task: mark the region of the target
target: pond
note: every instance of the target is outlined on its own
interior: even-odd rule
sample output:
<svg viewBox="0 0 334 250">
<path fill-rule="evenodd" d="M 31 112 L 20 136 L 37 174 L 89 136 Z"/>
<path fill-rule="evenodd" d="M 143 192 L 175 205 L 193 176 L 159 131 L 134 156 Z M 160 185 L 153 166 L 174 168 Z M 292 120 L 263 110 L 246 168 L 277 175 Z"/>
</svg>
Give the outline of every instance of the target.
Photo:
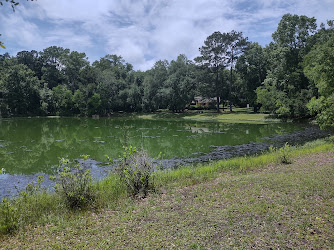
<svg viewBox="0 0 334 250">
<path fill-rule="evenodd" d="M 63 157 L 71 159 L 77 159 L 84 154 L 90 155 L 90 167 L 100 170 L 99 162 L 106 162 L 105 154 L 116 159 L 123 151 L 123 146 L 129 145 L 145 149 L 152 158 L 156 158 L 160 153 L 167 165 L 171 163 L 186 163 L 177 159 L 191 159 L 191 162 L 222 158 L 228 158 L 220 154 L 224 152 L 239 150 L 241 154 L 246 153 L 253 153 L 248 149 L 253 149 L 269 140 L 268 138 L 279 135 L 283 136 L 304 131 L 307 126 L 305 124 L 285 123 L 253 124 L 241 124 L 195 121 L 179 119 L 141 119 L 136 116 L 120 116 L 122 117 L 93 119 L 89 118 L 24 118 L 0 119 L 0 168 L 6 169 L 6 175 L 0 176 L 0 184 L 4 190 L 4 183 L 8 185 L 14 182 L 20 182 L 22 186 L 39 173 L 52 174 L 56 173 L 58 157 Z M 246 150 L 242 151 L 242 145 L 249 145 Z"/>
<path fill-rule="evenodd" d="M 267 137 L 279 134 L 288 134 L 302 129 L 302 124 L 284 123 L 274 123 L 261 125 L 257 124 L 238 124 L 211 122 L 199 122 L 179 120 L 148 120 L 131 117 L 119 117 L 115 118 L 102 118 L 98 119 L 80 118 L 28 118 L 0 119 L 0 168 L 5 168 L 8 174 L 32 174 L 41 172 L 50 174 L 54 173 L 59 157 L 73 159 L 80 158 L 80 155 L 87 154 L 95 161 L 106 161 L 105 154 L 115 159 L 121 154 L 125 145 L 130 145 L 147 150 L 151 157 L 155 158 L 161 153 L 164 159 L 177 158 L 187 158 L 201 155 L 211 152 L 215 146 L 234 145 L 239 145 L 251 142 L 263 142 Z"/>
</svg>

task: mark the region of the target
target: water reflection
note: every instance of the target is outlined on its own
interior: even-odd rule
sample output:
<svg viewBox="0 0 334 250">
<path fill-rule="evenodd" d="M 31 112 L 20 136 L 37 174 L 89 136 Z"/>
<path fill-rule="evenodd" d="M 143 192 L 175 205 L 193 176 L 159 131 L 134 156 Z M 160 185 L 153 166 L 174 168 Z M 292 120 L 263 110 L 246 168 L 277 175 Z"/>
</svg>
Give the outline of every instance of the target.
<svg viewBox="0 0 334 250">
<path fill-rule="evenodd" d="M 209 129 L 210 128 L 202 127 L 187 127 L 187 129 L 191 130 L 192 133 L 208 133 L 210 132 Z"/>
</svg>

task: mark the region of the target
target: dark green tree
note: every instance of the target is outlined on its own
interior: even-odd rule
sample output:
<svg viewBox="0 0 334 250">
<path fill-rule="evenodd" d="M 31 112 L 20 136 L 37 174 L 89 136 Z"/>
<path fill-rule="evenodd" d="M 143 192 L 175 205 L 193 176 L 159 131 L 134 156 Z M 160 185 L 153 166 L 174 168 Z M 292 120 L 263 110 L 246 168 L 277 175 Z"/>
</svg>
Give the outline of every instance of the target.
<svg viewBox="0 0 334 250">
<path fill-rule="evenodd" d="M 125 62 L 120 56 L 114 55 L 108 55 L 95 62 L 94 61 L 93 66 L 97 71 L 97 84 L 98 82 L 97 92 L 100 96 L 102 104 L 103 110 L 103 114 L 107 114 L 114 111 L 120 111 L 126 109 L 127 94 L 127 90 L 130 83 L 130 76 L 132 72 L 132 65 Z"/>
<path fill-rule="evenodd" d="M 149 70 L 145 73 L 145 78 L 143 84 L 144 92 L 142 104 L 144 111 L 155 111 L 161 108 L 167 108 L 168 104 L 166 100 L 163 100 L 163 96 L 162 92 L 161 92 L 166 80 L 168 79 L 168 74 L 169 62 L 166 60 L 162 61 L 160 60 L 154 64 L 153 68 Z"/>
<path fill-rule="evenodd" d="M 285 47 L 290 49 L 296 56 L 300 53 L 304 52 L 303 49 L 307 47 L 308 38 L 312 35 L 315 34 L 317 26 L 315 18 L 310 18 L 306 16 L 300 15 L 302 16 L 287 14 L 285 14 L 282 18 L 280 22 L 276 31 L 272 35 L 274 42 L 281 47 Z"/>
<path fill-rule="evenodd" d="M 307 104 L 312 114 L 317 115 L 317 120 L 321 128 L 334 128 L 334 32 L 332 32 L 332 35 L 326 43 L 320 44 L 315 45 L 314 47 L 304 59 L 304 71 L 308 78 L 315 83 L 319 91 L 320 97 L 313 97 L 311 101 Z"/>
<path fill-rule="evenodd" d="M 206 69 L 215 75 L 215 83 L 214 81 L 215 88 L 216 106 L 218 114 L 219 110 L 220 91 L 219 92 L 220 87 L 219 74 L 220 70 L 226 67 L 227 59 L 228 61 L 227 54 L 227 44 L 225 43 L 223 35 L 218 31 L 209 36 L 204 42 L 204 46 L 199 49 L 201 56 L 194 59 L 202 69 Z M 209 80 L 209 78 L 206 79 Z"/>
<path fill-rule="evenodd" d="M 254 107 L 254 112 L 257 112 L 257 104 L 256 100 L 257 98 L 255 90 L 259 87 L 266 77 L 267 71 L 267 59 L 264 52 L 263 48 L 257 43 L 250 43 L 244 54 L 239 57 L 236 64 L 236 70 L 240 77 L 240 90 L 238 98 L 241 103 L 245 104 L 249 104 Z"/>
<path fill-rule="evenodd" d="M 144 92 L 144 88 L 143 84 L 145 76 L 145 72 L 143 72 L 137 71 L 139 72 L 134 72 L 130 73 L 129 80 L 129 86 L 124 90 L 126 97 L 127 97 L 125 110 L 128 111 L 132 111 L 137 112 L 142 111 L 142 103 Z"/>
<path fill-rule="evenodd" d="M 282 18 L 275 33 L 273 33 L 273 38 L 275 42 L 270 44 L 266 49 L 266 55 L 268 59 L 268 72 L 267 77 L 261 86 L 257 90 L 257 101 L 262 104 L 262 109 L 273 112 L 277 116 L 283 118 L 300 118 L 308 116 L 309 112 L 306 105 L 315 93 L 314 85 L 305 77 L 301 64 L 303 57 L 307 54 L 308 50 L 307 42 L 315 31 L 316 27 L 315 19 L 301 16 L 286 14 Z"/>
<path fill-rule="evenodd" d="M 73 95 L 73 99 L 72 99 L 74 107 L 73 108 L 73 112 L 74 114 L 78 114 L 84 116 L 88 115 L 87 114 L 87 98 L 83 92 L 79 89 L 76 89 Z"/>
<path fill-rule="evenodd" d="M 47 83 L 49 88 L 51 89 L 59 85 L 65 84 L 66 82 L 66 78 L 63 70 L 64 70 L 65 66 L 64 65 L 63 58 L 70 53 L 70 50 L 55 46 L 52 46 L 45 49 L 41 52 L 40 52 L 42 63 L 43 61 L 42 74 L 42 82 L 43 82 Z"/>
<path fill-rule="evenodd" d="M 73 95 L 71 91 L 72 90 L 67 89 L 67 87 L 63 85 L 58 85 L 60 86 L 55 87 L 52 89 L 53 93 L 53 97 L 55 108 L 57 112 L 56 114 L 59 115 L 66 116 L 70 116 L 73 114 L 73 110 L 74 106 L 73 103 Z"/>
<path fill-rule="evenodd" d="M 79 87 L 80 83 L 80 71 L 89 66 L 88 58 L 87 58 L 85 53 L 80 53 L 76 51 L 73 51 L 68 54 L 64 53 L 61 58 L 61 61 L 63 65 L 62 71 L 63 71 L 66 78 L 67 84 L 69 88 L 73 91 L 77 89 Z"/>
<path fill-rule="evenodd" d="M 226 49 L 225 53 L 227 61 L 227 63 L 230 67 L 230 71 L 229 92 L 229 98 L 230 112 L 232 112 L 232 102 L 233 96 L 234 94 L 232 90 L 233 84 L 233 70 L 235 66 L 236 60 L 238 59 L 239 55 L 243 53 L 248 45 L 248 41 L 247 43 L 248 37 L 244 38 L 242 32 L 237 32 L 233 30 L 231 32 L 227 33 L 223 33 L 222 38 L 224 44 Z"/>
<path fill-rule="evenodd" d="M 53 91 L 52 90 L 48 88 L 47 84 L 44 84 L 43 88 L 40 89 L 41 107 L 41 114 L 44 115 L 55 115 L 56 113 L 56 109 L 54 100 Z"/>
<path fill-rule="evenodd" d="M 40 112 L 40 94 L 39 96 L 40 83 L 36 76 L 35 78 L 34 72 L 24 65 L 18 64 L 19 65 L 14 65 L 1 71 L 0 80 L 0 91 L 2 94 L 3 101 L 2 105 L 8 107 L 7 113 L 11 115 L 17 116 L 26 115 L 38 115 Z"/>
<path fill-rule="evenodd" d="M 24 51 L 18 52 L 16 56 L 17 64 L 23 64 L 33 71 L 38 78 L 41 79 L 42 75 L 42 71 L 43 63 L 40 56 L 38 52 L 34 50 L 30 51 Z"/>
<path fill-rule="evenodd" d="M 195 65 L 184 55 L 179 55 L 176 61 L 172 60 L 169 66 L 168 71 L 168 77 L 164 84 L 163 88 L 161 90 L 162 95 L 163 99 L 167 101 L 168 108 L 174 112 L 183 111 L 188 103 L 189 105 L 194 97 L 195 84 L 195 80 L 193 72 Z"/>
<path fill-rule="evenodd" d="M 100 113 L 101 105 L 101 99 L 99 94 L 95 93 L 90 99 L 89 97 L 88 104 L 88 114 L 91 115 L 98 114 Z"/>
</svg>

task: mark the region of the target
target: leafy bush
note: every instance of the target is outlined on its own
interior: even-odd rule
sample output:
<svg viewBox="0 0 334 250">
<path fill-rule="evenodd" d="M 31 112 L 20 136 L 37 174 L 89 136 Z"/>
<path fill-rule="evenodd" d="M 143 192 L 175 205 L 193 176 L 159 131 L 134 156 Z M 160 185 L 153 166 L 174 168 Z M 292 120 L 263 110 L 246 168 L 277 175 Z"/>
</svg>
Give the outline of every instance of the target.
<svg viewBox="0 0 334 250">
<path fill-rule="evenodd" d="M 270 146 L 269 151 L 273 153 L 276 153 L 278 158 L 280 162 L 284 164 L 288 164 L 292 163 L 291 156 L 291 150 L 290 146 L 287 141 L 284 146 L 280 148 L 279 149 L 272 146 Z"/>
<path fill-rule="evenodd" d="M 35 184 L 32 182 L 27 184 L 27 185 L 24 191 L 22 191 L 19 193 L 19 197 L 23 197 L 29 195 L 33 195 L 43 190 L 42 189 L 41 183 L 44 181 L 45 177 L 43 176 L 38 176 L 37 180 L 37 184 Z"/>
<path fill-rule="evenodd" d="M 0 207 L 0 215 L 1 213 L 0 220 L 0 232 L 5 233 L 13 233 L 18 227 L 18 217 L 16 211 L 16 209 L 7 198 L 3 198 Z"/>
<path fill-rule="evenodd" d="M 84 208 L 93 203 L 95 199 L 95 196 L 92 185 L 92 178 L 90 174 L 90 170 L 85 170 L 81 167 L 79 163 L 72 163 L 67 159 L 61 158 L 59 162 L 59 169 L 60 169 L 58 177 L 52 177 L 52 179 L 56 180 L 55 190 L 66 200 L 67 206 L 71 209 L 79 209 Z M 84 155 L 83 160 L 87 159 L 89 155 Z"/>
<path fill-rule="evenodd" d="M 286 142 L 284 146 L 279 149 L 279 155 L 281 163 L 288 164 L 292 163 L 291 156 L 291 149 L 288 143 Z"/>
<path fill-rule="evenodd" d="M 120 157 L 118 166 L 115 170 L 120 176 L 121 180 L 126 186 L 130 195 L 134 197 L 140 197 L 145 198 L 150 190 L 154 190 L 154 168 L 150 159 L 147 153 L 142 150 L 138 152 L 135 147 L 129 146 L 131 147 L 126 147 L 122 157 Z"/>
</svg>

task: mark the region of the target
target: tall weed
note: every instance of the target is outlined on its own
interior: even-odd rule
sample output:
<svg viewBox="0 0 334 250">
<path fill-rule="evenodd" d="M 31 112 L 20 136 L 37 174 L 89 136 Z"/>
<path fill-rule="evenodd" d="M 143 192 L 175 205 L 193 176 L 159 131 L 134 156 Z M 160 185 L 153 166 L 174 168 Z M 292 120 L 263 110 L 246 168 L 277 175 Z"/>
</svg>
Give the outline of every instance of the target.
<svg viewBox="0 0 334 250">
<path fill-rule="evenodd" d="M 278 148 L 271 146 L 269 147 L 269 151 L 272 153 L 276 154 L 280 163 L 287 164 L 291 164 L 292 162 L 292 151 L 290 146 L 287 141 L 284 146 L 280 148 Z"/>
<path fill-rule="evenodd" d="M 0 214 L 1 212 L 0 221 L 0 232 L 3 233 L 13 233 L 18 227 L 18 220 L 17 209 L 16 207 L 12 205 L 11 201 L 6 198 L 3 198 L 1 203 L 0 206 Z"/>
<path fill-rule="evenodd" d="M 95 199 L 95 194 L 93 190 L 92 179 L 90 174 L 90 170 L 84 170 L 82 166 L 78 163 L 71 162 L 67 159 L 61 158 L 59 161 L 59 176 L 51 178 L 56 181 L 55 190 L 61 197 L 63 197 L 68 207 L 73 210 L 85 208 L 93 204 Z M 90 156 L 84 155 L 82 160 L 85 160 Z"/>
<path fill-rule="evenodd" d="M 119 174 L 121 180 L 126 186 L 129 193 L 132 197 L 146 197 L 149 191 L 154 190 L 154 168 L 151 160 L 146 152 L 142 150 L 138 152 L 135 147 L 129 146 L 131 147 L 125 147 L 125 150 L 122 156 L 120 157 L 118 166 L 115 170 L 117 174 Z"/>
</svg>

